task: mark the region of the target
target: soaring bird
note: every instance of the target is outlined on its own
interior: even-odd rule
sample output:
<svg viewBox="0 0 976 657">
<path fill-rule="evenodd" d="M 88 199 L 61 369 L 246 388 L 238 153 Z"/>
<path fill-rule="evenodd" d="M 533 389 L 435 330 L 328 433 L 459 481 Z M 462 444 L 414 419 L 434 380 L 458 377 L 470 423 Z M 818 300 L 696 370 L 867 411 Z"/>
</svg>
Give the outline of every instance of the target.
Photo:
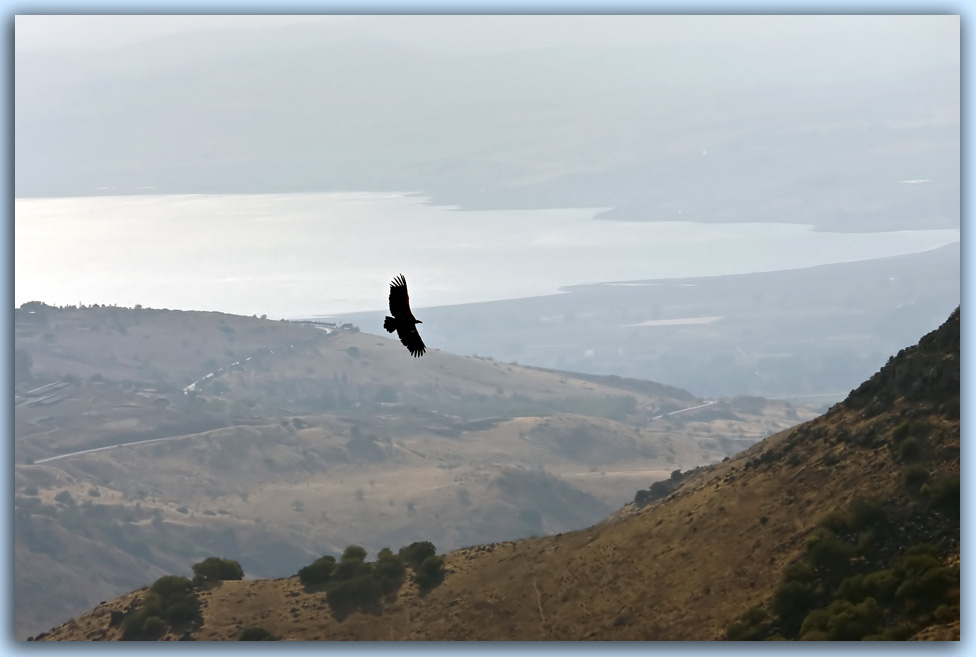
<svg viewBox="0 0 976 657">
<path fill-rule="evenodd" d="M 389 303 L 390 311 L 393 316 L 385 316 L 384 327 L 390 333 L 396 331 L 401 342 L 415 358 L 424 355 L 426 348 L 416 328 L 416 324 L 423 323 L 414 317 L 410 308 L 407 286 L 404 276 L 401 274 L 390 283 Z"/>
</svg>

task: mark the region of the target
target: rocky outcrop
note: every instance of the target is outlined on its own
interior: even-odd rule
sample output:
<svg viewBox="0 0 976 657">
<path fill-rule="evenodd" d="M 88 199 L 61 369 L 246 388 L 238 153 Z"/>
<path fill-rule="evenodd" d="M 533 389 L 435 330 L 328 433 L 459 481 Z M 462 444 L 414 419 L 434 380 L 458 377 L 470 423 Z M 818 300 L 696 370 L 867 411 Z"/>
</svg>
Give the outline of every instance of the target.
<svg viewBox="0 0 976 657">
<path fill-rule="evenodd" d="M 914 402 L 922 402 L 955 404 L 955 409 L 947 408 L 948 411 L 958 413 L 958 402 L 960 387 L 960 308 L 956 308 L 943 325 L 923 337 L 917 345 L 902 350 L 890 359 L 882 369 L 852 392 L 844 402 L 848 408 L 866 409 L 871 416 L 888 410 L 895 401 L 900 398 Z"/>
</svg>

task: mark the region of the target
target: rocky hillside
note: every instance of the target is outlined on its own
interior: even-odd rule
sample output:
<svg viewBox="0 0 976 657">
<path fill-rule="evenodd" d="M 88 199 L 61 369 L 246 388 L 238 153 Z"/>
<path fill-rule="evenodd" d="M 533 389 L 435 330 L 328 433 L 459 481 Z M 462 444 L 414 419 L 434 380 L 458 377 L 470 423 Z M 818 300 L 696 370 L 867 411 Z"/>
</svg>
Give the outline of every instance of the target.
<svg viewBox="0 0 976 657">
<path fill-rule="evenodd" d="M 134 629 L 165 639 L 236 640 L 244 633 L 289 640 L 482 640 L 959 639 L 960 316 L 957 309 L 943 326 L 891 359 L 882 370 L 821 417 L 768 438 L 720 464 L 677 477 L 665 497 L 641 496 L 644 506 L 631 505 L 589 529 L 455 550 L 436 560 L 405 566 L 393 552 L 380 552 L 373 563 L 349 548 L 336 565 L 317 565 L 322 578 L 312 582 L 306 569 L 301 577 L 204 583 L 180 591 L 194 612 L 181 617 L 159 596 L 173 583 L 164 581 L 102 604 L 87 613 L 36 638 L 47 640 L 113 640 Z"/>
<path fill-rule="evenodd" d="M 397 340 L 360 332 L 353 326 L 306 325 L 224 314 L 106 307 L 58 308 L 32 302 L 15 312 L 16 392 L 14 403 L 15 636 L 26 638 L 167 573 L 188 575 L 192 564 L 212 554 L 237 560 L 251 577 L 272 578 L 295 574 L 297 564 L 355 543 L 372 552 L 425 539 L 448 551 L 470 545 L 564 532 L 591 525 L 632 499 L 637 488 L 703 464 L 716 463 L 769 435 L 816 415 L 812 409 L 758 398 L 703 400 L 687 391 L 648 381 L 541 370 L 431 349 L 423 359 L 413 359 Z"/>
</svg>

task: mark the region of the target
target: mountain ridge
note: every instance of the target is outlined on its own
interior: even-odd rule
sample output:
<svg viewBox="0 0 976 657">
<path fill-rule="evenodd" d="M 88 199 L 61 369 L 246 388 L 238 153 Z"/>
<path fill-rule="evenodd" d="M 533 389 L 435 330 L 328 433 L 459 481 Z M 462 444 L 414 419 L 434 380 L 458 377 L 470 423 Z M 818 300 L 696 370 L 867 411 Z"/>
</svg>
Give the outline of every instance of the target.
<svg viewBox="0 0 976 657">
<path fill-rule="evenodd" d="M 116 307 L 59 308 L 31 302 L 15 312 L 14 484 L 15 556 L 16 634 L 24 639 L 163 573 L 187 574 L 192 563 L 215 553 L 239 561 L 250 576 L 277 577 L 294 574 L 296 564 L 355 542 L 370 551 L 428 539 L 444 550 L 588 527 L 633 498 L 636 488 L 674 472 L 721 460 L 769 434 L 816 414 L 813 409 L 778 401 L 721 399 L 706 405 L 692 393 L 661 384 L 542 371 L 480 357 L 457 356 L 435 349 L 413 360 L 396 340 L 362 333 L 353 326 L 309 325 L 216 313 Z M 118 555 L 118 568 L 88 568 L 107 555 Z"/>
<path fill-rule="evenodd" d="M 959 308 L 942 326 L 890 359 L 881 370 L 821 417 L 772 435 L 726 461 L 691 472 L 668 496 L 641 507 L 631 505 L 600 524 L 577 531 L 466 548 L 444 554 L 444 581 L 422 596 L 408 584 L 379 610 L 335 619 L 321 593 L 302 587 L 296 577 L 223 583 L 199 592 L 204 606 L 202 626 L 168 638 L 235 640 L 245 627 L 260 625 L 279 638 L 306 640 L 709 640 L 729 638 L 906 638 L 959 639 Z M 118 630 L 109 625 L 110 612 L 136 608 L 135 600 L 146 593 L 135 590 L 37 638 L 46 640 L 118 638 Z M 851 592 L 869 579 L 885 576 L 902 583 L 890 597 Z M 786 594 L 809 589 L 802 605 Z M 928 577 L 923 589 L 912 568 Z"/>
</svg>

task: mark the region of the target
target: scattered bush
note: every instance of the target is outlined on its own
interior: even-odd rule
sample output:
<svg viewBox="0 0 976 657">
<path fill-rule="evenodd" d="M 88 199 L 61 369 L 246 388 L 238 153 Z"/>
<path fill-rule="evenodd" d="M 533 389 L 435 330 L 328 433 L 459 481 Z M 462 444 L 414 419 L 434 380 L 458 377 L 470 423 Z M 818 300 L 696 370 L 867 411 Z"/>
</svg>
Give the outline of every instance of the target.
<svg viewBox="0 0 976 657">
<path fill-rule="evenodd" d="M 373 573 L 380 586 L 381 592 L 385 595 L 391 594 L 400 588 L 405 576 L 405 568 L 403 562 L 399 556 L 392 553 L 389 548 L 383 548 L 379 553 L 373 569 Z"/>
<path fill-rule="evenodd" d="M 170 625 L 178 625 L 201 622 L 200 603 L 189 579 L 184 577 L 169 575 L 156 580 L 145 595 L 139 608 L 126 614 L 122 622 L 123 631 L 122 640 L 155 640 L 164 635 Z"/>
<path fill-rule="evenodd" d="M 827 609 L 829 616 L 827 627 L 830 640 L 839 641 L 848 641 L 861 640 L 866 636 L 877 632 L 883 620 L 883 615 L 878 603 L 870 597 L 856 605 L 844 600 L 835 600 Z"/>
<path fill-rule="evenodd" d="M 960 475 L 957 473 L 946 477 L 940 477 L 926 484 L 921 488 L 920 492 L 929 497 L 932 507 L 949 512 L 958 512 L 960 507 Z"/>
<path fill-rule="evenodd" d="M 346 580 L 361 576 L 366 576 L 370 574 L 372 570 L 372 565 L 365 562 L 366 550 L 359 546 L 349 546 L 344 552 L 335 570 L 334 579 L 339 580 Z"/>
<path fill-rule="evenodd" d="M 817 577 L 816 572 L 806 563 L 802 561 L 797 561 L 787 566 L 784 570 L 782 578 L 784 582 L 793 580 L 803 583 L 808 583 L 816 581 Z"/>
<path fill-rule="evenodd" d="M 913 491 L 918 491 L 923 484 L 927 482 L 930 476 L 928 469 L 920 465 L 913 465 L 906 469 L 903 475 L 903 482 L 906 487 Z"/>
<path fill-rule="evenodd" d="M 898 448 L 898 456 L 901 461 L 906 462 L 911 462 L 919 459 L 923 451 L 923 445 L 921 441 L 914 437 L 909 437 L 902 441 Z"/>
<path fill-rule="evenodd" d="M 900 443 L 905 439 L 909 437 L 911 431 L 911 427 L 908 421 L 903 421 L 893 430 L 891 435 L 892 441 L 896 444 Z"/>
<path fill-rule="evenodd" d="M 422 592 L 428 591 L 434 587 L 442 581 L 444 576 L 443 565 L 443 558 L 435 555 L 426 558 L 421 565 L 416 571 L 413 578 Z"/>
<path fill-rule="evenodd" d="M 864 496 L 856 496 L 851 502 L 849 506 L 849 512 L 851 521 L 850 528 L 854 531 L 881 524 L 887 520 L 887 516 L 881 503 L 878 499 Z"/>
<path fill-rule="evenodd" d="M 415 542 L 400 548 L 399 553 L 400 558 L 406 563 L 413 566 L 415 569 L 420 567 L 427 558 L 436 555 L 436 548 L 431 542 L 427 541 Z"/>
<path fill-rule="evenodd" d="M 850 562 L 857 554 L 855 547 L 839 539 L 830 532 L 825 530 L 821 530 L 813 535 L 808 541 L 806 546 L 807 556 L 811 565 L 821 578 L 837 584 L 848 573 Z"/>
<path fill-rule="evenodd" d="M 381 548 L 374 563 L 365 562 L 366 550 L 360 546 L 351 545 L 346 548 L 338 562 L 331 556 L 325 556 L 300 570 L 298 576 L 305 586 L 323 586 L 326 591 L 326 599 L 337 619 L 342 620 L 355 610 L 377 613 L 380 609 L 380 599 L 397 591 L 405 578 L 404 559 L 387 548 Z M 433 546 L 428 541 L 401 548 L 401 554 L 422 555 L 428 548 L 433 551 Z"/>
<path fill-rule="evenodd" d="M 726 640 L 748 641 L 753 640 L 759 640 L 768 634 L 769 626 L 769 614 L 762 608 L 757 606 L 751 608 L 742 614 L 737 621 L 733 622 L 729 627 L 726 633 Z"/>
<path fill-rule="evenodd" d="M 342 620 L 350 613 L 358 608 L 369 611 L 375 610 L 382 594 L 379 583 L 372 577 L 368 575 L 362 575 L 335 583 L 327 589 L 326 598 L 336 618 Z"/>
<path fill-rule="evenodd" d="M 327 555 L 320 558 L 308 566 L 304 567 L 298 571 L 298 576 L 301 582 L 305 586 L 318 586 L 327 583 L 330 579 L 332 574 L 335 569 L 336 561 L 331 555 Z"/>
<path fill-rule="evenodd" d="M 267 630 L 261 627 L 253 626 L 243 630 L 238 640 L 241 641 L 278 641 L 277 637 Z"/>
<path fill-rule="evenodd" d="M 774 593 L 772 601 L 773 610 L 785 625 L 789 625 L 803 619 L 813 607 L 817 600 L 816 590 L 812 584 L 800 582 L 795 580 L 790 580 L 780 585 Z"/>
<path fill-rule="evenodd" d="M 139 632 L 140 634 L 139 640 L 154 640 L 164 635 L 167 629 L 167 625 L 164 620 L 156 616 L 150 616 L 144 620 Z"/>
<path fill-rule="evenodd" d="M 819 526 L 824 528 L 835 534 L 844 533 L 850 529 L 852 522 L 851 516 L 846 510 L 836 509 L 823 516 L 818 523 Z"/>
<path fill-rule="evenodd" d="M 196 583 L 229 580 L 242 580 L 244 575 L 241 565 L 236 561 L 214 557 L 209 557 L 198 563 L 192 565 L 192 570 L 195 576 Z"/>
<path fill-rule="evenodd" d="M 367 551 L 362 546 L 350 545 L 345 550 L 341 558 L 342 561 L 364 561 L 367 555 Z"/>
</svg>

